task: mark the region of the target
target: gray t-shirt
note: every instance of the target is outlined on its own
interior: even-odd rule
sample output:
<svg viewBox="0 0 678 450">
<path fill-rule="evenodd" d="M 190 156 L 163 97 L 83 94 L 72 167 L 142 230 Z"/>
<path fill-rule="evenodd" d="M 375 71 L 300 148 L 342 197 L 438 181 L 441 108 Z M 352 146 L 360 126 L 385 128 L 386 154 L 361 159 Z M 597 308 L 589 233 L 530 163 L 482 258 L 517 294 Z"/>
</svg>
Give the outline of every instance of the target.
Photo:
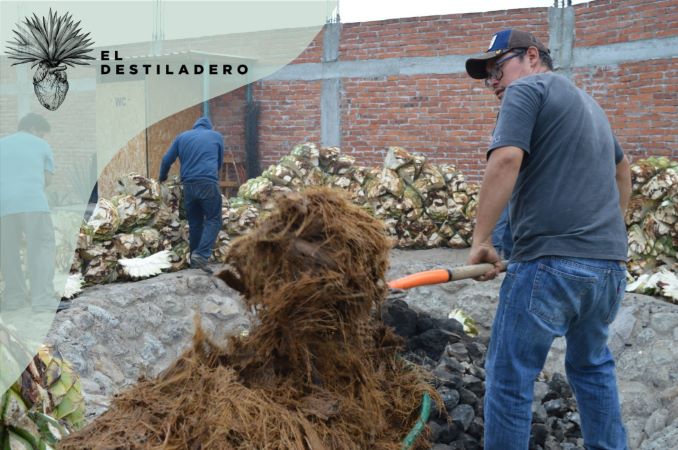
<svg viewBox="0 0 678 450">
<path fill-rule="evenodd" d="M 600 259 L 627 260 L 627 235 L 619 204 L 619 196 L 615 178 L 616 164 L 622 160 L 623 153 L 613 134 L 605 113 L 594 100 L 565 77 L 549 72 L 525 77 L 511 83 L 505 93 L 488 153 L 499 147 L 514 146 L 522 149 L 525 153 L 510 203 L 510 221 L 514 243 L 512 259 L 525 261 L 544 256 L 564 256 Z"/>
</svg>

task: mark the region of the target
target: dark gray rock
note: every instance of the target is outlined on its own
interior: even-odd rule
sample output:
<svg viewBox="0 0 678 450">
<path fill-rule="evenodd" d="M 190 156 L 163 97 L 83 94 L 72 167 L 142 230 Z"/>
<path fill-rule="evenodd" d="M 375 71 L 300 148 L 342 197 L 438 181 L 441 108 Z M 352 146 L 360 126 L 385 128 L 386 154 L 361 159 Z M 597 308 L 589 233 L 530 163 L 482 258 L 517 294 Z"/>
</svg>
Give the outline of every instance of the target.
<svg viewBox="0 0 678 450">
<path fill-rule="evenodd" d="M 566 402 L 561 398 L 555 398 L 557 399 L 550 400 L 544 403 L 543 405 L 548 415 L 554 415 L 558 417 L 562 418 L 568 410 Z"/>
<path fill-rule="evenodd" d="M 482 450 L 482 446 L 480 444 L 478 440 L 466 433 L 462 433 L 456 441 L 450 444 L 452 448 L 456 449 L 473 450 Z"/>
<path fill-rule="evenodd" d="M 550 429 L 546 425 L 542 423 L 533 423 L 531 431 L 531 445 L 538 445 L 543 446 L 549 433 L 550 433 Z"/>
<path fill-rule="evenodd" d="M 551 435 L 549 436 L 548 436 L 545 443 L 544 444 L 544 450 L 561 450 L 561 446 L 557 439 L 553 436 Z"/>
<path fill-rule="evenodd" d="M 411 350 L 416 349 L 423 352 L 426 355 L 436 360 L 438 360 L 445 349 L 449 335 L 448 333 L 441 329 L 431 329 L 411 338 L 408 342 L 408 348 Z"/>
<path fill-rule="evenodd" d="M 482 417 L 476 415 L 466 431 L 470 435 L 477 439 L 482 438 L 484 430 L 484 422 Z"/>
<path fill-rule="evenodd" d="M 478 396 L 483 396 L 485 388 L 484 387 L 484 382 L 479 378 L 473 375 L 469 375 L 462 376 L 462 380 L 466 388 L 471 391 Z"/>
<path fill-rule="evenodd" d="M 457 336 L 461 336 L 465 334 L 463 330 L 463 325 L 456 320 L 452 319 L 444 319 L 440 321 L 439 326 L 440 328 L 452 333 Z M 457 339 L 459 337 L 454 337 L 450 340 Z"/>
<path fill-rule="evenodd" d="M 550 390 L 554 392 L 556 397 L 572 397 L 573 395 L 571 388 L 567 380 L 563 374 L 558 372 L 554 373 L 551 379 L 548 384 Z"/>
<path fill-rule="evenodd" d="M 460 397 L 459 392 L 455 389 L 450 388 L 446 386 L 437 389 L 443 400 L 446 411 L 452 411 L 459 403 Z"/>
<path fill-rule="evenodd" d="M 416 329 L 416 334 L 419 334 L 427 330 L 435 328 L 441 328 L 440 324 L 440 320 L 427 315 L 422 314 L 417 316 Z"/>
<path fill-rule="evenodd" d="M 444 367 L 438 366 L 433 372 L 434 377 L 440 385 L 455 389 L 456 389 L 462 386 L 462 378 L 458 375 L 452 372 L 448 369 Z"/>
<path fill-rule="evenodd" d="M 478 342 L 470 342 L 467 346 L 468 352 L 474 363 L 482 367 L 484 364 L 485 357 L 487 350 L 486 346 Z"/>
<path fill-rule="evenodd" d="M 475 406 L 479 401 L 478 396 L 473 392 L 468 389 L 461 387 L 459 390 L 460 398 L 460 402 L 471 406 Z"/>
<path fill-rule="evenodd" d="M 456 373 L 460 374 L 464 372 L 465 368 L 458 360 L 447 355 L 443 354 L 440 360 L 440 364 L 442 364 L 448 369 Z"/>
<path fill-rule="evenodd" d="M 442 443 L 447 444 L 451 443 L 459 437 L 462 431 L 456 424 L 452 423 L 448 423 L 443 426 L 439 434 L 439 438 L 438 442 Z"/>
<path fill-rule="evenodd" d="M 417 331 L 417 314 L 414 310 L 410 309 L 406 302 L 402 300 L 393 300 L 395 301 L 386 302 L 382 310 L 382 320 L 388 325 L 394 328 L 396 334 L 407 338 L 414 335 Z"/>
<path fill-rule="evenodd" d="M 450 418 L 454 424 L 461 428 L 462 430 L 466 431 L 475 417 L 475 413 L 473 409 L 470 405 L 460 404 L 453 409 L 450 413 Z"/>
<path fill-rule="evenodd" d="M 542 381 L 538 381 L 534 383 L 533 397 L 533 401 L 541 403 L 541 402 L 549 391 L 549 387 L 548 384 Z"/>
<path fill-rule="evenodd" d="M 468 351 L 465 344 L 461 342 L 456 342 L 458 343 L 453 343 L 448 345 L 445 349 L 447 355 L 456 359 L 461 362 L 469 361 Z"/>
<path fill-rule="evenodd" d="M 432 448 L 432 450 L 450 450 L 452 449 L 449 445 L 445 444 L 435 444 Z"/>
<path fill-rule="evenodd" d="M 544 406 L 545 405 L 540 404 L 534 408 L 533 409 L 533 422 L 536 423 L 545 423 L 548 416 L 547 412 Z"/>
<path fill-rule="evenodd" d="M 440 424 L 434 420 L 430 420 L 427 424 L 429 431 L 429 440 L 432 442 L 441 442 L 441 433 L 445 426 Z"/>
</svg>

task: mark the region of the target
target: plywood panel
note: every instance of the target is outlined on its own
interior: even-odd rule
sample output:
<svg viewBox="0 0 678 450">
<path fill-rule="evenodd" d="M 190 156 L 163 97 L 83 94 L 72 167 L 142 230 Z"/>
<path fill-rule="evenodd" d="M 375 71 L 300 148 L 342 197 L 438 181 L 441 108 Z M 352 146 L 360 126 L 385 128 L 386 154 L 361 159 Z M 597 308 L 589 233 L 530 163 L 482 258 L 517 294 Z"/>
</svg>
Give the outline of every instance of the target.
<svg viewBox="0 0 678 450">
<path fill-rule="evenodd" d="M 145 142 L 146 138 L 145 87 L 143 80 L 136 80 L 117 83 L 101 83 L 97 85 L 96 100 L 99 110 L 105 110 L 113 106 L 116 113 L 114 122 L 97 119 L 96 128 L 97 162 L 99 171 L 98 187 L 100 197 L 109 198 L 116 193 L 116 183 L 119 178 L 131 172 L 136 172 L 143 175 L 147 174 L 146 161 L 146 149 Z M 134 130 L 129 136 L 122 136 L 119 129 Z"/>
<path fill-rule="evenodd" d="M 126 146 L 116 153 L 112 160 L 108 163 L 99 177 L 98 181 L 99 197 L 108 198 L 116 194 L 117 179 L 129 173 L 135 172 L 146 176 L 146 129 L 128 142 Z"/>
</svg>

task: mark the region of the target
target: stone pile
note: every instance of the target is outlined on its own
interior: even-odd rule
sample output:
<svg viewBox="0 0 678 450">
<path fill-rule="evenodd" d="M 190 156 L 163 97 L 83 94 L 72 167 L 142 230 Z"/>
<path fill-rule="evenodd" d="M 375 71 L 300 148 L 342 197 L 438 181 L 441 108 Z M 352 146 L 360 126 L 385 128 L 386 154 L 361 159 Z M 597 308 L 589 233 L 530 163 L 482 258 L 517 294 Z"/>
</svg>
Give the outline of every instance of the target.
<svg viewBox="0 0 678 450">
<path fill-rule="evenodd" d="M 407 359 L 430 370 L 434 376 L 435 387 L 444 401 L 444 410 L 439 412 L 434 408 L 428 423 L 430 440 L 434 450 L 483 449 L 482 439 L 484 427 L 483 416 L 484 382 L 485 378 L 484 363 L 488 343 L 486 339 L 471 337 L 464 333 L 462 324 L 453 319 L 440 320 L 413 310 L 402 300 L 392 299 L 386 303 L 382 313 L 382 320 L 394 328 L 396 333 L 407 339 Z M 534 450 L 554 450 L 558 449 L 583 450 L 583 440 L 581 436 L 580 421 L 572 391 L 563 375 L 555 373 L 549 380 L 542 375 L 535 385 L 533 405 L 532 432 L 529 449 Z"/>
</svg>

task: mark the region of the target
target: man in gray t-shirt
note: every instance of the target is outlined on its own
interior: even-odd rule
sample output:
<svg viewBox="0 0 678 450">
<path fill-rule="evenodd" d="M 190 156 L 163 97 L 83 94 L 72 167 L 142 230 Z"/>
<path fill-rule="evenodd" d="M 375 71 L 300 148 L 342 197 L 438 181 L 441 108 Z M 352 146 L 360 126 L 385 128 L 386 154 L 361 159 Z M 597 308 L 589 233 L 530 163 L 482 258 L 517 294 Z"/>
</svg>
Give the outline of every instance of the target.
<svg viewBox="0 0 678 450">
<path fill-rule="evenodd" d="M 552 63 L 548 49 L 532 34 L 516 30 L 505 30 L 495 34 L 487 51 L 466 61 L 466 69 L 471 78 L 482 79 L 502 102 L 488 153 L 488 163 L 481 188 L 469 264 L 491 262 L 497 267 L 478 279 L 487 281 L 498 274 L 499 258 L 491 243 L 491 231 L 510 198 L 510 219 L 513 244 L 511 259 L 502 287 L 486 362 L 485 430 L 484 449 L 528 449 L 533 384 L 542 368 L 552 342 L 556 336 L 566 336 L 566 373 L 576 396 L 581 415 L 582 431 L 587 448 L 626 449 L 626 433 L 622 423 L 613 358 L 607 346 L 608 328 L 618 311 L 624 293 L 627 240 L 623 216 L 631 192 L 629 164 L 613 134 L 606 115 L 596 102 L 567 78 L 552 72 Z"/>
</svg>

